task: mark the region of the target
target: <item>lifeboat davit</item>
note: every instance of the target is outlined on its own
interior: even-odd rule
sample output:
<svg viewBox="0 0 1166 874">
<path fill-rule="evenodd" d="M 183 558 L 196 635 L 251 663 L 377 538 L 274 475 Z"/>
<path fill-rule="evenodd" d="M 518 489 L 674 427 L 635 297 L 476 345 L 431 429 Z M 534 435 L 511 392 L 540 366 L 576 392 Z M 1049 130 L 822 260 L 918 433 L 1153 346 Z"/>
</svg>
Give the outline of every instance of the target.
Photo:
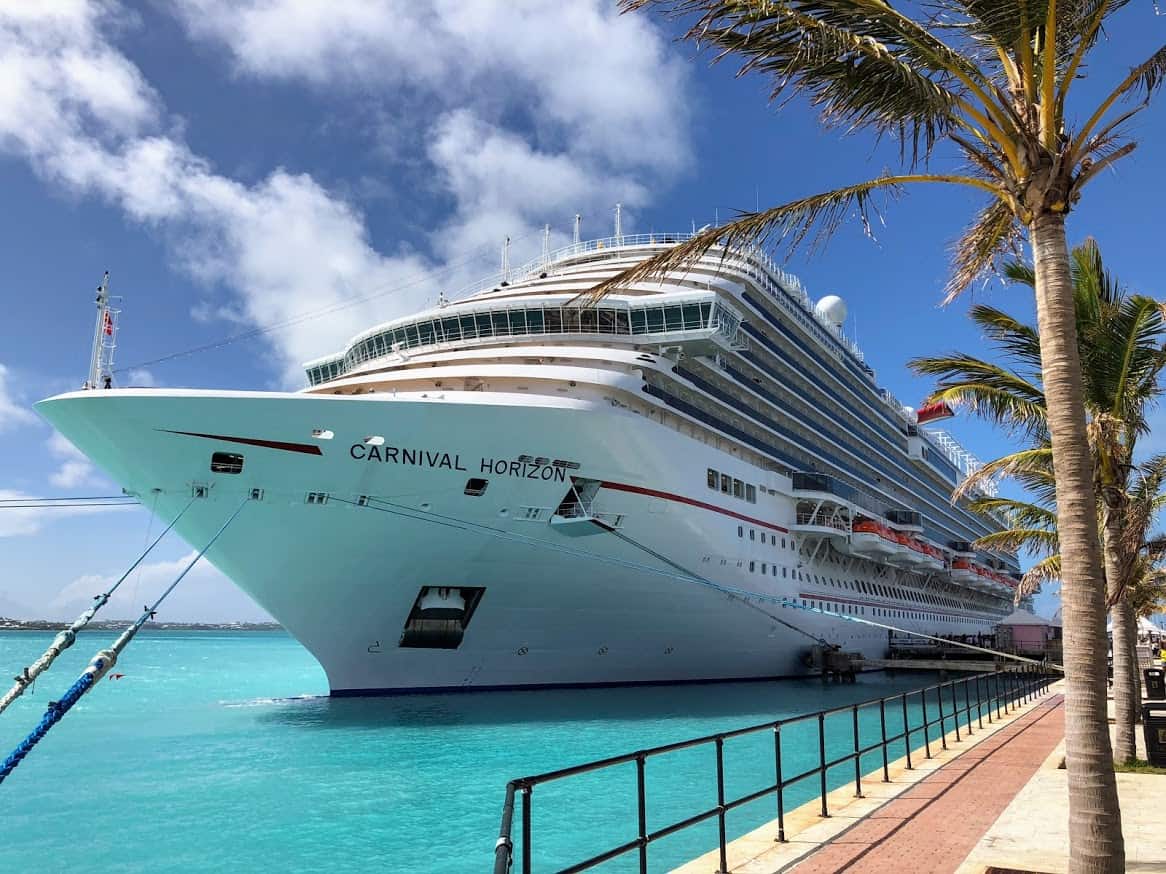
<svg viewBox="0 0 1166 874">
<path fill-rule="evenodd" d="M 896 547 L 888 538 L 889 528 L 871 519 L 860 519 L 853 523 L 850 542 L 852 550 L 857 554 L 873 556 L 885 556 L 892 552 Z"/>
<path fill-rule="evenodd" d="M 953 559 L 951 569 L 951 576 L 953 581 L 959 583 L 969 586 L 974 589 L 979 590 L 981 585 L 981 581 L 979 576 L 975 572 L 971 561 L 965 558 L 957 557 Z"/>
</svg>

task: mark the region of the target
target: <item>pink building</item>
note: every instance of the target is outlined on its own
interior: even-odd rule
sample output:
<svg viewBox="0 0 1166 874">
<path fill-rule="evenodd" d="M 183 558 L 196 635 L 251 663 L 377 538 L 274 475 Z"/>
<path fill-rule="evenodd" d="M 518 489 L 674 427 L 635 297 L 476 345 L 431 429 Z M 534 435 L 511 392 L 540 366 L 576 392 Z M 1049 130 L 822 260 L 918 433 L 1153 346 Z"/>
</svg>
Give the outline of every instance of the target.
<svg viewBox="0 0 1166 874">
<path fill-rule="evenodd" d="M 1001 650 L 1042 655 L 1045 651 L 1047 642 L 1052 636 L 1052 622 L 1027 611 L 1017 609 L 997 625 L 997 645 Z"/>
</svg>

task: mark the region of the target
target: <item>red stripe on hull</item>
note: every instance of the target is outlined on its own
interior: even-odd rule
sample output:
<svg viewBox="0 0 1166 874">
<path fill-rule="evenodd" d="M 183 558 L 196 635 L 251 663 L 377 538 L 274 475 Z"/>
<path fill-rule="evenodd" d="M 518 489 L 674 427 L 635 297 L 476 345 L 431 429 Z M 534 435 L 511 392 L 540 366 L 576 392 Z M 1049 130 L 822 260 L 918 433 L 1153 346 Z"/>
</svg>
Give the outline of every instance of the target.
<svg viewBox="0 0 1166 874">
<path fill-rule="evenodd" d="M 243 437 L 239 437 L 164 429 L 157 429 L 166 433 L 203 438 L 292 452 L 319 456 L 323 454 L 321 448 L 314 445 Z"/>
<path fill-rule="evenodd" d="M 655 497 L 704 509 L 783 533 L 788 533 L 788 529 L 778 525 L 716 506 L 702 501 L 675 494 L 647 488 L 609 481 L 603 481 L 600 486 L 615 490 Z"/>
</svg>

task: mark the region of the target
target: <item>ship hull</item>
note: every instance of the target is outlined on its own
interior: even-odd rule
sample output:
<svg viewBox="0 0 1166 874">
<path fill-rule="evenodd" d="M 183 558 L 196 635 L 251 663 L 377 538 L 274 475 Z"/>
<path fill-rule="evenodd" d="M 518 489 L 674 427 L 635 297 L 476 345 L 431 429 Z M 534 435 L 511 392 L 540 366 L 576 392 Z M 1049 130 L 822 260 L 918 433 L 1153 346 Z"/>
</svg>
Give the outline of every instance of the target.
<svg viewBox="0 0 1166 874">
<path fill-rule="evenodd" d="M 838 609 L 870 616 L 879 603 L 860 595 L 812 591 L 809 579 L 839 571 L 798 550 L 790 496 L 777 493 L 778 475 L 762 473 L 721 448 L 614 404 L 475 392 L 354 396 L 244 392 L 113 390 L 62 395 L 38 405 L 49 420 L 125 489 L 145 497 L 168 522 L 185 509 L 175 531 L 200 550 L 242 502 L 243 509 L 206 556 L 301 642 L 322 663 L 333 695 L 755 679 L 805 674 L 804 655 L 817 638 L 877 657 L 885 653 L 888 632 L 874 626 L 781 606 L 781 598 L 807 605 L 831 596 Z M 475 604 L 456 646 L 410 645 L 405 632 L 427 588 L 474 593 Z M 935 634 L 988 632 L 990 623 L 935 615 L 934 619 L 905 619 L 897 623 Z M 707 487 L 708 468 L 759 483 L 760 497 L 752 504 Z M 575 480 L 598 483 L 584 518 L 555 518 Z M 242 456 L 240 473 L 211 472 L 213 453 Z M 487 480 L 482 494 L 468 494 L 470 480 Z"/>
</svg>

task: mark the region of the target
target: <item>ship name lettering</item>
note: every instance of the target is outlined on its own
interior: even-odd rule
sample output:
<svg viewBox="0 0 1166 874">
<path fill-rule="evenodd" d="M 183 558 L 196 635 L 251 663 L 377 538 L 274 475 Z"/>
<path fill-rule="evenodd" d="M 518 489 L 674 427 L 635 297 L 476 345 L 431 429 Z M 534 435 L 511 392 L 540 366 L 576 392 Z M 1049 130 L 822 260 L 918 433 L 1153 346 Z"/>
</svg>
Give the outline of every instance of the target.
<svg viewBox="0 0 1166 874">
<path fill-rule="evenodd" d="M 442 451 L 435 451 L 389 446 L 368 445 L 363 443 L 357 443 L 350 446 L 350 456 L 355 460 L 375 461 L 398 464 L 461 471 L 468 470 L 462 463 L 459 454 Z"/>
<path fill-rule="evenodd" d="M 481 459 L 480 472 L 497 475 L 548 481 L 565 482 L 566 472 L 564 468 L 550 465 L 540 465 L 504 459 L 493 459 L 485 457 Z"/>
</svg>

